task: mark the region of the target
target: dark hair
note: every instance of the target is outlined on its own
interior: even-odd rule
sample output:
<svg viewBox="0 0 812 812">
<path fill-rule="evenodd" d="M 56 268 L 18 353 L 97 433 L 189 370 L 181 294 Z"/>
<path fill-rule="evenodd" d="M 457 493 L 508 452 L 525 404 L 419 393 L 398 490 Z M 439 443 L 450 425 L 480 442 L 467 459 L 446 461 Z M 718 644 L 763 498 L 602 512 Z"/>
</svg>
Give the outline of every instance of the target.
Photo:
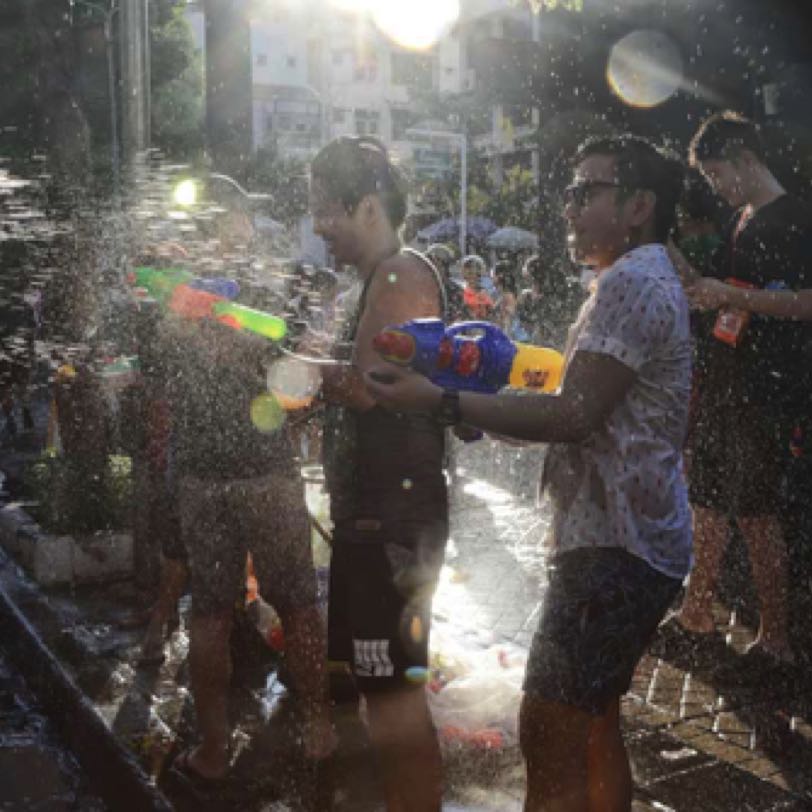
<svg viewBox="0 0 812 812">
<path fill-rule="evenodd" d="M 761 161 L 765 161 L 765 152 L 758 126 L 753 122 L 731 111 L 726 111 L 711 116 L 703 122 L 689 144 L 689 161 L 692 166 L 696 166 L 707 160 L 727 160 L 737 157 L 742 150 L 748 150 Z"/>
<path fill-rule="evenodd" d="M 513 265 L 510 261 L 504 260 L 498 260 L 493 267 L 493 276 L 494 282 L 508 292 L 515 294 L 517 293 L 517 284 Z"/>
<path fill-rule="evenodd" d="M 683 194 L 679 204 L 679 208 L 683 214 L 692 220 L 702 222 L 712 222 L 718 227 L 728 219 L 730 214 L 730 207 L 713 190 L 710 184 L 697 168 L 690 168 L 686 171 Z"/>
<path fill-rule="evenodd" d="M 540 286 L 542 275 L 542 269 L 540 257 L 537 253 L 527 258 L 521 271 L 530 278 L 530 280 Z"/>
<path fill-rule="evenodd" d="M 645 189 L 654 192 L 656 199 L 654 214 L 655 239 L 661 242 L 666 241 L 676 221 L 676 205 L 682 193 L 684 167 L 679 158 L 656 146 L 644 138 L 628 134 L 599 137 L 589 139 L 578 148 L 573 158 L 573 167 L 592 155 L 605 155 L 614 157 L 617 183 L 627 190 Z"/>
<path fill-rule="evenodd" d="M 434 243 L 427 247 L 425 253 L 428 258 L 437 265 L 441 265 L 448 270 L 454 261 L 454 254 L 445 244 L 439 243 Z"/>
<path fill-rule="evenodd" d="M 481 276 L 487 273 L 487 267 L 484 260 L 479 255 L 473 254 L 469 254 L 464 257 L 461 262 L 461 268 L 463 271 L 467 268 L 471 267 L 476 269 Z"/>
<path fill-rule="evenodd" d="M 322 185 L 330 198 L 341 202 L 348 212 L 352 213 L 365 196 L 374 194 L 379 197 L 394 229 L 398 230 L 405 220 L 407 205 L 406 185 L 402 175 L 392 162 L 383 143 L 377 139 L 369 136 L 341 136 L 323 147 L 313 160 L 311 166 L 311 177 Z"/>
</svg>

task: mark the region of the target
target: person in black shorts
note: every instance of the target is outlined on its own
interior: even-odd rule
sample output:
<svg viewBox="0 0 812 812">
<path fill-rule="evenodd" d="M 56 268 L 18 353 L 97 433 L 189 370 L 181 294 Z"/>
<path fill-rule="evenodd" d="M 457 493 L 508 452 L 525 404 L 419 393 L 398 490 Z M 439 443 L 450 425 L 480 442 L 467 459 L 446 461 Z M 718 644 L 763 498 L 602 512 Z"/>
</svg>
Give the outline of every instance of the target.
<svg viewBox="0 0 812 812">
<path fill-rule="evenodd" d="M 171 416 L 171 477 L 176 493 L 180 530 L 187 557 L 191 597 L 189 671 L 200 743 L 179 753 L 171 765 L 173 773 L 200 790 L 214 787 L 230 774 L 231 730 L 228 715 L 228 692 L 232 666 L 229 642 L 233 621 L 235 597 L 244 593 L 247 556 L 250 552 L 261 595 L 278 612 L 285 635 L 285 659 L 299 703 L 301 744 L 305 757 L 317 760 L 329 756 L 335 745 L 327 698 L 325 629 L 318 603 L 304 490 L 283 413 L 267 390 L 267 371 L 277 352 L 270 341 L 208 319 L 190 320 L 165 311 L 157 327 L 167 402 Z M 236 256 L 248 256 L 248 240 L 253 232 L 250 211 L 236 196 L 213 224 Z"/>
<path fill-rule="evenodd" d="M 378 402 L 398 413 L 429 412 L 450 424 L 462 421 L 497 435 L 532 442 L 548 442 L 543 481 L 552 505 L 550 579 L 528 660 L 518 731 L 527 769 L 526 812 L 597 809 L 630 810 L 631 776 L 620 725 L 620 698 L 629 688 L 635 666 L 691 567 L 691 521 L 681 457 L 687 418 L 691 368 L 691 348 L 688 303 L 664 244 L 675 221 L 675 208 L 682 184 L 682 166 L 644 140 L 627 136 L 586 142 L 574 157 L 574 180 L 564 193 L 572 257 L 597 268 L 597 283 L 570 332 L 561 392 L 551 395 L 504 390 L 494 395 L 442 389 L 423 376 L 382 361 L 367 373 L 367 385 Z"/>
<path fill-rule="evenodd" d="M 810 283 L 812 272 L 812 209 L 786 193 L 765 162 L 764 148 L 755 124 L 727 112 L 711 117 L 700 127 L 691 144 L 690 160 L 706 177 L 716 192 L 736 209 L 707 277 L 695 281 L 690 292 L 695 305 L 719 310 L 709 335 L 701 336 L 703 381 L 692 439 L 690 493 L 695 516 L 696 560 L 678 621 L 692 633 L 711 633 L 715 627 L 712 608 L 731 518 L 737 522 L 746 543 L 760 607 L 760 624 L 752 650 L 786 662 L 793 659 L 788 633 L 787 553 L 781 522 L 784 477 L 787 473 L 793 429 L 806 417 L 810 389 L 809 326 L 799 320 L 810 307 Z"/>
<path fill-rule="evenodd" d="M 448 534 L 448 503 L 443 467 L 445 429 L 430 416 L 394 416 L 378 406 L 366 391 L 362 373 L 376 361 L 371 339 L 386 326 L 421 317 L 443 317 L 445 308 L 442 283 L 435 268 L 422 255 L 402 248 L 397 234 L 406 214 L 406 196 L 400 175 L 377 138 L 344 138 L 329 143 L 313 160 L 311 200 L 315 231 L 323 238 L 337 265 L 354 265 L 364 285 L 356 311 L 348 317 L 340 343 L 354 343 L 350 362 L 321 366 L 325 399 L 324 464 L 334 530 L 328 608 L 328 648 L 330 659 L 349 662 L 357 685 L 366 701 L 370 736 L 381 766 L 387 809 L 439 812 L 442 792 L 441 755 L 426 699 L 430 610 Z"/>
</svg>

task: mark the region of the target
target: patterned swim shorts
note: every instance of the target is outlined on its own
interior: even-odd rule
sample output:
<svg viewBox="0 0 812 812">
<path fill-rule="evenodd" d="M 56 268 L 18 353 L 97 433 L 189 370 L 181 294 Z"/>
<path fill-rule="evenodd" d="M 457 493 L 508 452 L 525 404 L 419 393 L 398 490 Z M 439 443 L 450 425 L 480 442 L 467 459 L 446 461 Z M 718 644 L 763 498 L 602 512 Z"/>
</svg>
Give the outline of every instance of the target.
<svg viewBox="0 0 812 812">
<path fill-rule="evenodd" d="M 603 715 L 612 700 L 623 695 L 629 688 L 634 671 L 661 620 L 678 593 L 682 582 L 658 572 L 640 558 L 618 548 L 581 548 L 559 554 L 551 560 L 549 584 L 528 659 L 524 690 L 531 695 L 579 708 L 593 715 Z"/>
</svg>

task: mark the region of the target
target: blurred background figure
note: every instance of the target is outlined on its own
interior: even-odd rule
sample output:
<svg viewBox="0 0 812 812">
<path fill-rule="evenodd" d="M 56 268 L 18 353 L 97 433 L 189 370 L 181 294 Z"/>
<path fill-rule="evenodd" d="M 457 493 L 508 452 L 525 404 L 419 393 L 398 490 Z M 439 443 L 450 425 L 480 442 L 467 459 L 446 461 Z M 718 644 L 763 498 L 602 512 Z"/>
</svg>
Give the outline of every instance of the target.
<svg viewBox="0 0 812 812">
<path fill-rule="evenodd" d="M 519 294 L 517 308 L 519 319 L 529 336 L 530 343 L 562 349 L 566 339 L 568 326 L 574 319 L 579 307 L 586 297 L 586 292 L 575 275 L 571 271 L 571 266 L 561 265 L 542 266 L 539 255 L 532 255 L 525 263 L 522 269 L 522 283 L 527 286 Z"/>
<path fill-rule="evenodd" d="M 722 243 L 722 226 L 731 218 L 732 210 L 713 190 L 708 182 L 697 169 L 691 168 L 686 171 L 685 190 L 678 207 L 677 243 L 691 266 L 704 275 L 711 269 L 714 254 Z"/>
<path fill-rule="evenodd" d="M 678 222 L 676 242 L 691 266 L 704 276 L 711 273 L 722 242 L 723 225 L 732 217 L 732 209 L 714 191 L 698 169 L 690 167 L 686 172 L 684 193 L 677 210 Z M 690 318 L 694 349 L 691 402 L 685 448 L 686 472 L 690 474 L 694 448 L 694 432 L 698 417 L 698 409 L 707 372 L 708 359 L 713 351 L 712 344 L 715 340 L 712 335 L 713 326 L 717 316 L 716 311 L 704 311 L 692 307 Z"/>
<path fill-rule="evenodd" d="M 426 250 L 426 255 L 435 266 L 445 286 L 447 306 L 446 315 L 446 323 L 452 323 L 462 320 L 465 310 L 462 287 L 452 275 L 452 269 L 455 259 L 454 253 L 444 244 L 436 243 L 429 246 Z"/>
<path fill-rule="evenodd" d="M 496 305 L 496 324 L 511 338 L 518 341 L 528 341 L 530 335 L 521 322 L 518 313 L 518 288 L 513 263 L 507 260 L 498 260 L 493 269 L 493 278 L 498 294 Z"/>
<path fill-rule="evenodd" d="M 487 269 L 484 261 L 479 255 L 468 255 L 462 261 L 462 274 L 465 285 L 463 293 L 464 313 L 466 320 L 485 320 L 492 321 L 495 317 L 495 301 L 483 288 L 484 279 L 487 275 Z"/>
</svg>

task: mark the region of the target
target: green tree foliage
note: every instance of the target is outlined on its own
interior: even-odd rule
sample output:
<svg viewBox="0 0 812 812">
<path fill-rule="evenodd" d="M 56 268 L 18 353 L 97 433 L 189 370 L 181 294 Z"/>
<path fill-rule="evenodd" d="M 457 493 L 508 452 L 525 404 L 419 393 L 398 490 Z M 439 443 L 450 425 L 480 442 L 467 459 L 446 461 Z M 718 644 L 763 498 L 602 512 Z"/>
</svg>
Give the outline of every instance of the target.
<svg viewBox="0 0 812 812">
<path fill-rule="evenodd" d="M 272 142 L 258 149 L 246 166 L 245 181 L 249 189 L 271 195 L 273 199 L 273 213 L 275 218 L 287 224 L 293 224 L 308 211 L 308 173 L 306 165 L 302 161 L 281 156 L 277 147 Z"/>
<path fill-rule="evenodd" d="M 4 124 L 0 133 L 0 149 L 5 156 L 27 154 L 36 130 L 37 116 L 35 101 L 37 78 L 37 49 L 32 31 L 24 23 L 23 9 L 19 0 L 10 0 L 0 4 L 0 48 L 4 57 L 0 60 L 0 85 L 3 89 L 0 99 L 0 120 Z"/>
<path fill-rule="evenodd" d="M 485 216 L 500 225 L 510 225 L 534 231 L 538 228 L 538 189 L 531 171 L 520 166 L 514 166 L 503 172 L 501 180 L 497 180 L 487 155 L 481 150 L 469 150 L 468 166 L 467 210 L 470 216 Z M 417 184 L 417 196 L 424 206 L 433 208 L 442 216 L 457 216 L 460 210 L 461 172 L 459 156 L 455 156 L 451 171 L 443 178 L 422 181 Z"/>
<path fill-rule="evenodd" d="M 150 0 L 151 71 L 151 123 L 153 144 L 172 158 L 191 159 L 200 151 L 203 145 L 204 87 L 201 55 L 195 50 L 191 29 L 183 13 L 183 4 L 173 0 Z"/>
</svg>

